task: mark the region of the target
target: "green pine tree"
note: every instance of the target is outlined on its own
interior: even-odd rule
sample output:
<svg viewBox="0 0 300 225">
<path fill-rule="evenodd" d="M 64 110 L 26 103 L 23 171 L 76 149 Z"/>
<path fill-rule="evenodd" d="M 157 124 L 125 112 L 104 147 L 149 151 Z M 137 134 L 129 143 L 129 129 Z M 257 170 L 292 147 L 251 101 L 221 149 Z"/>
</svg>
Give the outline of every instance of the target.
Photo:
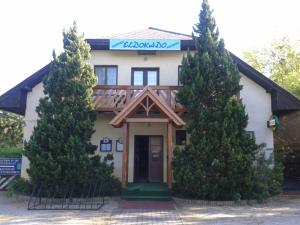
<svg viewBox="0 0 300 225">
<path fill-rule="evenodd" d="M 245 108 L 238 96 L 242 87 L 239 85 L 240 75 L 238 70 L 224 46 L 224 41 L 220 39 L 218 30 L 207 0 L 203 0 L 202 7 L 199 17 L 199 23 L 195 25 L 193 38 L 196 46 L 196 52 L 187 54 L 183 59 L 180 80 L 184 85 L 177 95 L 179 101 L 187 107 L 188 114 L 190 121 L 186 130 L 190 135 L 190 142 L 183 151 L 175 150 L 173 163 L 174 171 L 175 190 L 180 194 L 189 197 L 193 197 L 201 199 L 220 200 L 228 200 L 246 198 L 251 198 L 253 189 L 253 163 L 257 152 L 260 146 L 256 145 L 254 140 L 249 137 L 245 130 L 247 124 L 248 118 L 245 112 Z"/>
<path fill-rule="evenodd" d="M 64 51 L 57 57 L 54 52 L 50 70 L 43 81 L 45 97 L 40 100 L 40 103 L 36 110 L 38 114 L 39 118 L 29 142 L 25 147 L 25 154 L 28 158 L 30 162 L 30 167 L 28 173 L 33 184 L 54 185 L 65 186 L 70 184 L 79 185 L 85 183 L 90 177 L 94 178 L 96 183 L 97 177 L 110 176 L 113 170 L 112 165 L 101 165 L 99 156 L 90 157 L 94 154 L 97 147 L 91 143 L 91 137 L 94 132 L 93 126 L 96 119 L 96 113 L 93 108 L 92 101 L 92 88 L 96 83 L 96 77 L 91 66 L 88 62 L 90 55 L 90 47 L 84 40 L 83 36 L 78 35 L 75 22 L 73 26 L 69 31 L 63 31 L 63 45 Z"/>
</svg>

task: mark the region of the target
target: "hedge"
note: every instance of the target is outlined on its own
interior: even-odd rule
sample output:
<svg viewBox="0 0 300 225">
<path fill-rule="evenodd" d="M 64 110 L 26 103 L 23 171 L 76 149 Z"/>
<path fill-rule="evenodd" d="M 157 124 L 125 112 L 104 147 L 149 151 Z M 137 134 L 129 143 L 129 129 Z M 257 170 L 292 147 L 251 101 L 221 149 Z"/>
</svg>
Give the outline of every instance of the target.
<svg viewBox="0 0 300 225">
<path fill-rule="evenodd" d="M 8 147 L 6 148 L 0 148 L 0 158 L 18 158 L 22 157 L 22 148 L 12 147 Z"/>
</svg>

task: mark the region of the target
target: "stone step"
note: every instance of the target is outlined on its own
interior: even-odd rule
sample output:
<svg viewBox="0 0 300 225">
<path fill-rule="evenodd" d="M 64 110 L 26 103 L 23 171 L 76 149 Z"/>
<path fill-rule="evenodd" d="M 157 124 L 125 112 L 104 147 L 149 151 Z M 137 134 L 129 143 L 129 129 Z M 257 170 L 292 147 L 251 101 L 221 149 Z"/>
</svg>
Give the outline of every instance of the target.
<svg viewBox="0 0 300 225">
<path fill-rule="evenodd" d="M 166 184 L 160 183 L 129 183 L 122 193 L 122 197 L 123 199 L 132 200 L 159 200 L 164 201 L 173 199 L 172 198 L 171 193 Z"/>
</svg>

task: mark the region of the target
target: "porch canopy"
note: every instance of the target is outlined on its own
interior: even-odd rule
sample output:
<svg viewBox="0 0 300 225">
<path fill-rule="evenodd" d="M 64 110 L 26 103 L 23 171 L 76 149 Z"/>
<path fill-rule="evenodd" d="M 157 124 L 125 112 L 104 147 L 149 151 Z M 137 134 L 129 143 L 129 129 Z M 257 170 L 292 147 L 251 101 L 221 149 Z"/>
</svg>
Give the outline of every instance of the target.
<svg viewBox="0 0 300 225">
<path fill-rule="evenodd" d="M 122 111 L 115 116 L 110 122 L 109 124 L 115 127 L 123 127 L 123 136 L 124 140 L 123 147 L 122 172 L 122 187 L 125 188 L 128 182 L 128 165 L 129 143 L 129 125 L 131 122 L 138 123 L 166 123 L 167 127 L 167 179 L 168 187 L 171 188 L 172 186 L 172 169 L 173 147 L 173 126 L 179 128 L 185 125 L 185 123 L 158 94 L 151 87 L 147 86 L 140 92 L 137 92 L 135 97 L 124 107 Z"/>
<path fill-rule="evenodd" d="M 174 126 L 178 128 L 184 126 L 185 123 L 171 108 L 151 87 L 147 86 L 139 93 L 137 93 L 137 96 L 119 113 L 111 120 L 109 124 L 115 127 L 122 127 L 124 122 L 171 122 Z M 157 110 L 162 114 L 159 117 L 151 114 L 152 108 Z M 144 109 L 145 113 L 138 115 L 137 112 L 140 108 Z"/>
</svg>

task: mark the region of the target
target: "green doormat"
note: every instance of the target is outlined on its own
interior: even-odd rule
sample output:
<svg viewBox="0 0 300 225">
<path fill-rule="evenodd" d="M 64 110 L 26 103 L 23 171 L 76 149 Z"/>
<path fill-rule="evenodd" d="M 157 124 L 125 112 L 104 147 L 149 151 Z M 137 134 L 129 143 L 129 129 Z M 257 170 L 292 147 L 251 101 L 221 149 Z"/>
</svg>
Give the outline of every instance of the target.
<svg viewBox="0 0 300 225">
<path fill-rule="evenodd" d="M 129 183 L 125 189 L 123 189 L 122 193 L 122 197 L 123 199 L 132 200 L 153 200 L 164 201 L 168 201 L 172 199 L 171 193 L 166 184 L 160 183 Z"/>
</svg>

